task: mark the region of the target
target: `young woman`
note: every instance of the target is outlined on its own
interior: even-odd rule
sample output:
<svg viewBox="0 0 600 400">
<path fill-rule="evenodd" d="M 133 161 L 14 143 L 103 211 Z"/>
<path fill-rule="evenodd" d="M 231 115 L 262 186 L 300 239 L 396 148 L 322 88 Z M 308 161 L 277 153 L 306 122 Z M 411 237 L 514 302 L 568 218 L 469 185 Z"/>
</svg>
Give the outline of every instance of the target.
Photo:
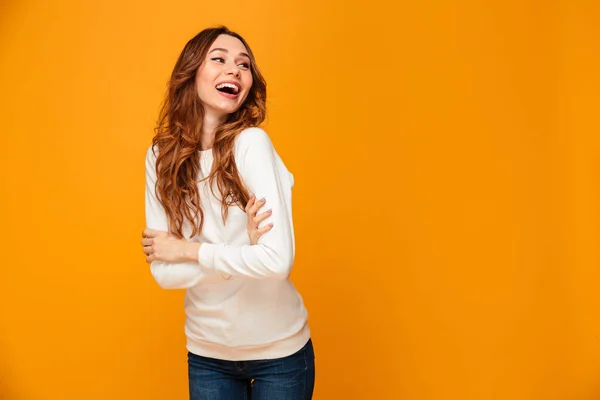
<svg viewBox="0 0 600 400">
<path fill-rule="evenodd" d="M 248 45 L 242 37 L 224 27 L 205 29 L 188 42 L 174 67 L 154 138 L 146 156 L 146 228 L 143 233 L 142 247 L 154 279 L 164 289 L 186 289 L 185 304 L 190 399 L 207 400 L 237 399 L 270 400 L 304 400 L 312 398 L 314 383 L 314 354 L 303 300 L 289 279 L 294 259 L 295 246 L 292 213 L 292 195 L 293 177 L 275 150 L 269 137 L 259 126 L 265 118 L 266 85 Z"/>
</svg>

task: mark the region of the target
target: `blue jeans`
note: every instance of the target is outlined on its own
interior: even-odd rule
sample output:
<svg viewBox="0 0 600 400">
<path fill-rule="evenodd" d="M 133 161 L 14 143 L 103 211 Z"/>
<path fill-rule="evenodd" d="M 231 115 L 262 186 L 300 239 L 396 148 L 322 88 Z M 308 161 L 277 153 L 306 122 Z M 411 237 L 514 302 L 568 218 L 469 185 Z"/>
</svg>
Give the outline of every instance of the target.
<svg viewBox="0 0 600 400">
<path fill-rule="evenodd" d="M 314 351 L 311 339 L 303 348 L 294 354 L 282 358 L 250 361 L 230 361 L 204 357 L 188 352 L 188 372 L 190 400 L 308 400 L 312 399 L 315 378 Z"/>
</svg>

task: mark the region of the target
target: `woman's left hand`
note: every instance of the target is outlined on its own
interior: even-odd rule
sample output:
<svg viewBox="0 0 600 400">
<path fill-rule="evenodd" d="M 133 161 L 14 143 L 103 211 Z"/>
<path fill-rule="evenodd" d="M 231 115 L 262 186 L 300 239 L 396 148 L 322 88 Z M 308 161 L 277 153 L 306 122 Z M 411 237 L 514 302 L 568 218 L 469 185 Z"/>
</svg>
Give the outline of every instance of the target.
<svg viewBox="0 0 600 400">
<path fill-rule="evenodd" d="M 179 239 L 173 235 L 169 234 L 168 232 L 145 229 L 142 234 L 143 239 L 141 243 L 143 247 L 143 251 L 146 255 L 146 262 L 159 261 L 174 263 L 187 261 L 197 258 L 197 252 L 199 243 L 190 243 L 183 239 Z"/>
</svg>

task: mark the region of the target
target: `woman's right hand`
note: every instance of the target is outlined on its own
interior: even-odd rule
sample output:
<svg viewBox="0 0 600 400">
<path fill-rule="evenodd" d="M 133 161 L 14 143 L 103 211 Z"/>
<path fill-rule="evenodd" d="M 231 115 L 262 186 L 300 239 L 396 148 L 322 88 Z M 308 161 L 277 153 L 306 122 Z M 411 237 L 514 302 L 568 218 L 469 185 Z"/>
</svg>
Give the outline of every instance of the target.
<svg viewBox="0 0 600 400">
<path fill-rule="evenodd" d="M 273 225 L 272 223 L 268 224 L 261 228 L 258 227 L 260 223 L 271 215 L 272 211 L 270 209 L 258 215 L 257 214 L 259 209 L 266 203 L 266 199 L 257 200 L 253 194 L 247 204 L 245 210 L 248 218 L 247 223 L 247 232 L 252 245 L 256 245 L 260 237 L 265 233 L 272 229 Z"/>
</svg>

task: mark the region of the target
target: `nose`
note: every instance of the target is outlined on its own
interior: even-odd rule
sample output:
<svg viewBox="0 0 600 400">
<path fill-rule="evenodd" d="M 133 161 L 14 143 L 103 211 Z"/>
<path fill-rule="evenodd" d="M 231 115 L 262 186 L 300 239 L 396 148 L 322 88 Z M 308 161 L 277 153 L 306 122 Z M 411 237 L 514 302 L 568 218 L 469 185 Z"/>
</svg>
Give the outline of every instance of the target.
<svg viewBox="0 0 600 400">
<path fill-rule="evenodd" d="M 227 75 L 232 75 L 236 77 L 236 78 L 240 78 L 241 77 L 241 73 L 239 67 L 236 65 L 234 65 L 228 70 Z"/>
</svg>

